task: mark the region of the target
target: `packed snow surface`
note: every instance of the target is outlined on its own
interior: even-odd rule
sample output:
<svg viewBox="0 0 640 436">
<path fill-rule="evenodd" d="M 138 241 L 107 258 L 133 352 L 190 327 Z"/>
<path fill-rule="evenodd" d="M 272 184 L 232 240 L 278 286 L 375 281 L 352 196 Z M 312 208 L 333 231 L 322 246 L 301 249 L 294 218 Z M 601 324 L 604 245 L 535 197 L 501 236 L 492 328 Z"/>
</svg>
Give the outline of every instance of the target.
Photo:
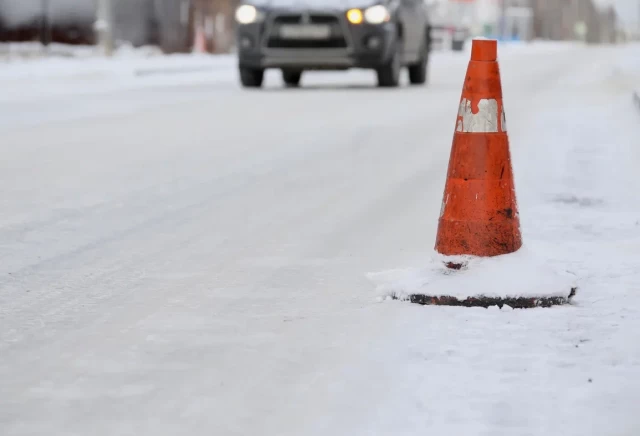
<svg viewBox="0 0 640 436">
<path fill-rule="evenodd" d="M 79 79 L 61 68 L 49 79 L 45 73 L 53 59 L 3 65 L 0 97 L 0 432 L 1 436 L 64 435 L 233 435 L 636 436 L 640 430 L 640 177 L 640 113 L 630 97 L 640 79 L 630 59 L 638 59 L 638 46 L 533 45 L 500 47 L 500 63 L 524 245 L 522 252 L 495 259 L 482 259 L 461 275 L 432 278 L 430 268 L 452 137 L 469 53 L 438 53 L 433 56 L 428 86 L 376 89 L 372 72 L 304 74 L 302 89 L 284 89 L 278 72 L 269 72 L 263 91 L 240 89 L 233 60 L 210 71 L 140 76 L 128 73 L 149 64 L 118 58 L 109 63 L 88 59 L 94 71 L 128 71 Z M 520 310 L 422 306 L 377 298 L 389 292 L 427 286 L 439 291 L 557 292 L 569 284 L 580 288 L 572 305 L 543 309 Z M 82 60 L 72 59 L 61 63 L 81 69 Z"/>
<path fill-rule="evenodd" d="M 567 298 L 576 284 L 576 275 L 558 266 L 556 261 L 550 261 L 544 257 L 544 253 L 537 253 L 525 246 L 514 253 L 490 258 L 460 256 L 456 257 L 445 257 L 435 253 L 427 259 L 423 268 L 410 268 L 369 274 L 369 278 L 376 284 L 381 298 L 393 298 L 406 300 L 412 295 L 441 296 L 454 297 L 460 300 L 472 297 L 509 298 L 563 297 Z M 464 266 L 461 270 L 452 270 L 445 265 L 449 262 L 457 263 Z"/>
</svg>

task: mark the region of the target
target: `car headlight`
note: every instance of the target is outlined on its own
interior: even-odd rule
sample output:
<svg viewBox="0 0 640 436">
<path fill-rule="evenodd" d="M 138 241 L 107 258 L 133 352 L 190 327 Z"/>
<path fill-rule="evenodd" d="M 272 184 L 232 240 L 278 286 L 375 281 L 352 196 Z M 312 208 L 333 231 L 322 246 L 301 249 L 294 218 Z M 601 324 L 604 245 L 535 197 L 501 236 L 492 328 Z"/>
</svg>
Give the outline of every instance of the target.
<svg viewBox="0 0 640 436">
<path fill-rule="evenodd" d="M 364 17 L 365 21 L 371 24 L 381 24 L 390 20 L 390 12 L 385 6 L 381 5 L 376 5 L 366 9 L 364 12 Z"/>
<path fill-rule="evenodd" d="M 250 24 L 260 20 L 261 19 L 261 15 L 257 8 L 251 5 L 244 4 L 240 6 L 236 9 L 235 16 L 236 21 L 241 24 Z"/>
<path fill-rule="evenodd" d="M 361 10 L 359 9 L 350 9 L 347 13 L 346 15 L 348 20 L 351 24 L 361 24 L 363 21 L 363 15 Z"/>
</svg>

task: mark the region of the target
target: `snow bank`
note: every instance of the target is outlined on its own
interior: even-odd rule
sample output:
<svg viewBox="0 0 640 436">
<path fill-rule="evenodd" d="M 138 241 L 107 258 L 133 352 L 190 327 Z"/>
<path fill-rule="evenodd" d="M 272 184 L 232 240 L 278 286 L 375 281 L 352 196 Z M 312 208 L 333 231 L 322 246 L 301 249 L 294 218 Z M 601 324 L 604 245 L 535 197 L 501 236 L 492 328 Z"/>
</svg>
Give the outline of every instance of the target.
<svg viewBox="0 0 640 436">
<path fill-rule="evenodd" d="M 36 42 L 27 44 L 10 44 L 0 45 L 0 53 L 5 52 L 5 63 L 0 70 L 0 80 L 18 80 L 23 81 L 37 79 L 73 78 L 91 75 L 104 75 L 150 73 L 155 70 L 162 71 L 192 71 L 196 69 L 223 67 L 229 67 L 235 58 L 231 55 L 187 54 L 177 54 L 165 55 L 158 49 L 154 47 L 144 47 L 136 48 L 126 45 L 119 47 L 111 58 L 106 58 L 102 56 L 97 48 L 92 46 L 82 46 L 78 47 L 55 44 L 46 49 Z M 35 58 L 23 57 L 11 57 L 18 51 L 22 53 L 27 52 L 46 52 L 52 56 Z"/>
<path fill-rule="evenodd" d="M 38 42 L 10 42 L 6 43 L 0 43 L 0 62 L 4 63 L 53 57 L 76 58 L 83 58 L 95 56 L 97 51 L 96 46 L 74 46 L 63 44 L 53 43 L 46 47 L 42 44 Z"/>
<path fill-rule="evenodd" d="M 41 42 L 16 42 L 0 43 L 0 62 L 11 62 L 38 61 L 50 58 L 68 58 L 83 59 L 101 57 L 102 55 L 98 46 L 92 45 L 72 45 L 56 43 L 44 46 Z M 164 54 L 158 47 L 152 46 L 133 47 L 129 44 L 120 44 L 114 51 L 115 57 L 140 57 L 160 56 Z"/>
<path fill-rule="evenodd" d="M 170 71 L 174 72 L 221 68 L 232 65 L 233 58 L 229 56 L 218 56 L 194 54 L 173 54 L 175 55 L 142 57 L 138 56 L 116 56 L 110 59 L 96 56 L 90 58 L 76 59 L 44 59 L 40 60 L 9 63 L 0 70 L 0 79 L 21 81 L 32 80 L 48 80 L 64 78 L 71 79 L 79 77 L 96 76 L 136 75 L 142 73 L 151 73 L 155 71 Z"/>
<path fill-rule="evenodd" d="M 165 85 L 187 82 L 194 79 L 194 75 L 200 75 L 204 78 L 214 78 L 216 74 L 223 72 L 228 76 L 229 71 L 235 66 L 235 57 L 231 55 L 185 54 L 164 55 L 153 47 L 132 48 L 125 46 L 119 48 L 111 59 L 103 57 L 92 47 L 76 47 L 70 50 L 68 46 L 52 46 L 51 51 L 69 50 L 70 56 L 38 58 L 14 58 L 4 64 L 0 70 L 0 80 L 3 84 L 0 94 L 0 101 L 19 101 L 31 98 L 105 92 L 124 88 Z M 37 45 L 32 45 L 30 49 L 37 50 Z"/>
</svg>

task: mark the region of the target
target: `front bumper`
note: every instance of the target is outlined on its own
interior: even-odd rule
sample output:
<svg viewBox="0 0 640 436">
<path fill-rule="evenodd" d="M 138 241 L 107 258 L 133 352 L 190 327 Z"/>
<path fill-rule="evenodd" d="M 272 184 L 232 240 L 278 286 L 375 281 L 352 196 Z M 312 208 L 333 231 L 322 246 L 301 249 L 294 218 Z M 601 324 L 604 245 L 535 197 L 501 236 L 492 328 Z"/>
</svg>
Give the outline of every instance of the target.
<svg viewBox="0 0 640 436">
<path fill-rule="evenodd" d="M 380 25 L 359 24 L 355 25 L 349 23 L 343 13 L 308 12 L 312 17 L 333 23 L 331 39 L 313 40 L 292 40 L 282 39 L 278 36 L 279 18 L 295 16 L 290 12 L 274 12 L 267 15 L 264 22 L 238 26 L 236 34 L 240 66 L 253 68 L 330 69 L 334 70 L 354 68 L 378 68 L 390 59 L 395 45 L 397 34 L 395 25 L 391 22 Z"/>
</svg>

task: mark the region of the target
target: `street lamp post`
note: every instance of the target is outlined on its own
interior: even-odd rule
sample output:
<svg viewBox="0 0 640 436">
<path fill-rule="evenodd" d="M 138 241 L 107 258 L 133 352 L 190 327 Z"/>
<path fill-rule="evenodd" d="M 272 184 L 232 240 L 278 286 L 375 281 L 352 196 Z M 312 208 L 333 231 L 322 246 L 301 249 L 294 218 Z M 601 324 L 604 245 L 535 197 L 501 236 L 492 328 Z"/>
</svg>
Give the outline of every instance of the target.
<svg viewBox="0 0 640 436">
<path fill-rule="evenodd" d="M 41 0 L 41 17 L 40 40 L 41 44 L 46 48 L 51 42 L 51 36 L 50 13 L 50 4 L 49 0 Z"/>
<path fill-rule="evenodd" d="M 95 24 L 95 29 L 98 34 L 99 44 L 104 55 L 108 57 L 112 56 L 113 52 L 113 32 L 112 7 L 111 0 L 98 0 L 97 17 Z"/>
<path fill-rule="evenodd" d="M 499 37 L 501 40 L 506 38 L 506 21 L 507 1 L 509 0 L 501 0 L 500 5 L 500 20 L 499 33 Z"/>
</svg>

